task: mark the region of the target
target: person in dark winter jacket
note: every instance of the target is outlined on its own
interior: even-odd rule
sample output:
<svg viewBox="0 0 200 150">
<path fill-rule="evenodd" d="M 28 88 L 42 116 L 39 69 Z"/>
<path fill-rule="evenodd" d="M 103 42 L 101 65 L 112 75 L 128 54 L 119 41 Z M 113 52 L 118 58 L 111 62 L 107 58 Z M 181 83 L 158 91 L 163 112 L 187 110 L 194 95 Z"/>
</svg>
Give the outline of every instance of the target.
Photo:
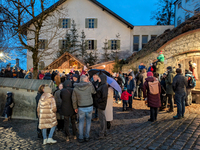
<svg viewBox="0 0 200 150">
<path fill-rule="evenodd" d="M 127 88 L 125 87 L 124 87 L 124 91 L 121 96 L 121 98 L 123 101 L 123 111 L 126 111 L 127 109 L 127 108 L 129 97 L 132 97 L 132 94 L 130 94 L 127 92 Z"/>
<path fill-rule="evenodd" d="M 6 99 L 6 103 L 4 108 L 3 115 L 2 116 L 6 118 L 2 121 L 4 122 L 9 121 L 11 118 L 12 112 L 12 108 L 14 105 L 13 101 L 12 94 L 11 92 L 7 92 Z"/>
<path fill-rule="evenodd" d="M 141 95 L 139 94 L 141 94 L 139 90 L 141 90 L 139 88 L 140 82 L 141 84 L 140 79 L 140 75 L 142 74 L 142 70 L 139 70 L 135 77 L 136 83 L 136 96 L 138 99 Z M 126 83 L 127 85 L 127 82 Z"/>
<path fill-rule="evenodd" d="M 10 67 L 8 67 L 5 71 L 5 77 L 8 78 L 12 78 L 13 76 L 12 72 Z"/>
<path fill-rule="evenodd" d="M 18 74 L 19 79 L 20 78 L 24 78 L 25 74 L 23 73 L 23 69 L 21 69 Z"/>
<path fill-rule="evenodd" d="M 76 74 L 73 75 L 73 80 L 71 81 L 72 83 L 72 88 L 74 88 L 74 84 L 77 83 L 79 83 L 79 76 Z"/>
<path fill-rule="evenodd" d="M 167 76 L 165 80 L 166 84 L 166 92 L 167 96 L 166 94 L 167 98 L 166 105 L 167 105 L 169 101 L 170 104 L 170 108 L 168 112 L 173 112 L 174 110 L 174 102 L 173 95 L 174 97 L 174 92 L 172 87 L 173 79 L 175 76 L 175 72 L 173 71 L 171 66 L 170 66 L 168 67 L 167 68 L 167 72 L 168 72 Z"/>
<path fill-rule="evenodd" d="M 51 75 L 51 79 L 53 82 L 56 75 L 57 75 L 57 71 L 53 71 Z"/>
<path fill-rule="evenodd" d="M 160 111 L 165 110 L 166 110 L 167 106 L 166 99 L 167 99 L 166 94 L 166 82 L 165 81 L 166 77 L 166 73 L 164 73 L 162 77 L 160 82 L 161 86 L 161 96 L 160 94 L 161 102 L 161 106 Z"/>
<path fill-rule="evenodd" d="M 107 77 L 107 76 L 101 74 L 99 77 L 100 78 L 99 81 L 99 86 L 97 90 L 97 97 L 98 109 L 100 125 L 100 129 L 99 138 L 104 138 L 104 137 L 107 133 L 106 134 L 107 130 L 107 124 L 105 115 L 105 111 L 107 103 L 108 92 Z"/>
<path fill-rule="evenodd" d="M 49 70 L 47 70 L 45 75 L 43 79 L 44 80 L 53 80 L 51 79 L 51 75 L 49 71 Z"/>
<path fill-rule="evenodd" d="M 40 98 L 44 92 L 44 89 L 45 85 L 43 84 L 39 86 L 41 87 L 38 88 L 37 96 L 35 97 L 36 103 L 36 118 L 38 119 L 37 124 L 37 130 L 38 138 L 44 138 L 42 136 L 42 132 L 39 128 L 38 125 L 39 127 L 39 122 L 37 110 L 39 99 L 40 101 Z"/>
<path fill-rule="evenodd" d="M 98 115 L 98 107 L 97 98 L 96 94 L 93 94 L 92 98 L 93 96 L 93 103 L 95 110 L 94 119 L 93 117 L 92 121 L 98 121 L 99 120 Z M 94 74 L 93 77 L 93 82 L 92 83 L 95 89 L 95 91 L 98 89 L 99 85 L 99 76 L 96 74 Z"/>
<path fill-rule="evenodd" d="M 18 78 L 18 72 L 14 69 L 13 68 L 12 73 L 13 78 Z"/>
<path fill-rule="evenodd" d="M 5 77 L 5 69 L 3 68 L 2 70 L 1 68 L 0 77 Z"/>
<path fill-rule="evenodd" d="M 182 75 L 182 70 L 179 68 L 177 69 L 176 70 L 177 75 L 174 77 L 172 86 L 175 93 L 175 99 L 177 106 L 177 115 L 172 118 L 177 119 L 182 119 L 180 118 L 184 117 L 185 109 L 185 102 L 186 92 L 186 88 L 188 84 L 187 79 L 186 77 Z"/>
<path fill-rule="evenodd" d="M 62 100 L 60 96 L 61 90 L 63 89 L 63 85 L 61 82 L 58 86 L 58 90 L 55 92 L 54 96 L 56 104 L 57 109 L 56 116 L 58 124 L 57 127 L 58 131 L 62 130 L 64 127 L 64 120 L 62 119 L 61 110 Z"/>
<path fill-rule="evenodd" d="M 126 86 L 125 87 L 127 88 L 127 92 L 133 96 L 130 96 L 128 101 L 129 105 L 129 108 L 132 112 L 132 105 L 133 97 L 135 90 L 135 84 L 136 86 L 135 81 L 133 78 L 131 74 L 129 74 L 128 77 L 129 79 Z"/>
<path fill-rule="evenodd" d="M 146 69 L 143 69 L 142 72 L 139 77 L 140 82 L 139 89 L 140 95 L 140 99 L 143 100 L 143 85 L 145 81 L 146 77 L 147 79 L 147 74 Z"/>
<path fill-rule="evenodd" d="M 77 131 L 75 121 L 76 123 L 76 114 L 72 104 L 72 91 L 73 93 L 72 85 L 71 81 L 67 80 L 63 83 L 63 88 L 60 93 L 60 96 L 62 100 L 61 111 L 62 115 L 64 115 L 64 128 L 66 135 L 67 136 L 66 141 L 69 141 L 70 131 L 69 133 L 69 129 L 70 119 L 71 121 L 72 127 L 74 139 L 78 138 L 76 137 L 76 133 Z"/>
<path fill-rule="evenodd" d="M 161 88 L 160 84 L 154 76 L 153 78 L 153 74 L 152 72 L 148 72 L 147 74 L 147 78 L 144 80 L 146 80 L 143 86 L 143 93 L 145 100 L 146 102 L 147 100 L 148 106 L 149 108 L 150 106 L 150 118 L 151 119 L 147 120 L 153 122 L 157 120 L 158 108 L 161 107 L 161 103 L 160 98 Z M 151 93 L 149 86 L 150 81 L 151 82 L 155 82 L 155 87 L 153 87 L 156 92 L 157 89 L 157 94 L 155 94 Z"/>
</svg>

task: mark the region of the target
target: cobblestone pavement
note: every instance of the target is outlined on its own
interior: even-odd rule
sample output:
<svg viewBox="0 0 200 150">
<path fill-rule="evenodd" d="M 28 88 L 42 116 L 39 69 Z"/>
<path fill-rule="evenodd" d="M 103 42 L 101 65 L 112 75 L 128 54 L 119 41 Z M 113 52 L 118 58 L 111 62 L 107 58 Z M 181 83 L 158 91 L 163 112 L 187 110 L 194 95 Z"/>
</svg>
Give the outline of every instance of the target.
<svg viewBox="0 0 200 150">
<path fill-rule="evenodd" d="M 42 146 L 42 140 L 37 138 L 36 131 L 36 121 L 12 119 L 11 121 L 4 123 L 2 122 L 3 118 L 0 118 L 0 150 L 5 149 L 42 149 L 46 150 L 73 149 L 80 149 L 84 150 L 91 149 L 98 149 L 102 150 L 104 149 L 108 150 L 115 149 L 115 150 L 119 149 L 123 150 L 148 149 L 155 150 L 153 149 L 163 150 L 168 149 L 173 150 L 200 149 L 200 111 L 195 111 L 200 108 L 200 104 L 194 104 L 186 108 L 185 118 L 178 120 L 173 120 L 172 118 L 176 113 L 159 112 L 158 121 L 153 123 L 147 121 L 149 117 L 149 109 L 144 103 L 140 101 L 134 100 L 133 105 L 134 110 L 127 112 L 122 112 L 121 104 L 114 104 L 114 120 L 106 138 L 102 140 L 98 140 L 99 122 L 92 122 L 91 133 L 91 138 L 89 142 L 85 143 L 79 143 L 75 140 L 70 139 L 70 143 L 65 141 L 65 134 L 61 131 L 55 131 L 54 137 L 58 142 L 57 144 Z M 193 108 L 195 109 L 193 112 Z"/>
</svg>

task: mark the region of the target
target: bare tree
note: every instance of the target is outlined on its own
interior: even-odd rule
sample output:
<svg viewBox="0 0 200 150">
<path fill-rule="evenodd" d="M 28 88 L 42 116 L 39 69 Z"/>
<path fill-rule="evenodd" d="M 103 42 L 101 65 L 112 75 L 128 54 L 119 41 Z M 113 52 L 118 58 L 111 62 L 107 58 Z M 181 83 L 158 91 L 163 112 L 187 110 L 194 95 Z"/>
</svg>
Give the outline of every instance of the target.
<svg viewBox="0 0 200 150">
<path fill-rule="evenodd" d="M 50 1 L 48 0 L 6 0 L 7 4 L 6 7 L 3 8 L 4 14 L 7 14 L 11 20 L 9 23 L 9 27 L 11 27 L 14 31 L 13 36 L 18 40 L 20 44 L 23 48 L 28 50 L 29 53 L 31 53 L 33 61 L 33 75 L 35 79 L 37 76 L 38 64 L 44 57 L 45 55 L 45 59 L 51 59 L 56 56 L 54 44 L 55 45 L 53 38 L 54 39 L 55 39 L 62 35 L 63 31 L 59 30 L 59 22 L 54 20 L 66 14 L 62 14 L 61 11 L 62 8 L 57 9 L 58 3 L 63 3 L 64 1 L 63 0 L 59 1 L 55 4 L 50 7 L 49 6 Z M 27 20 L 27 18 L 29 19 L 31 20 Z"/>
</svg>

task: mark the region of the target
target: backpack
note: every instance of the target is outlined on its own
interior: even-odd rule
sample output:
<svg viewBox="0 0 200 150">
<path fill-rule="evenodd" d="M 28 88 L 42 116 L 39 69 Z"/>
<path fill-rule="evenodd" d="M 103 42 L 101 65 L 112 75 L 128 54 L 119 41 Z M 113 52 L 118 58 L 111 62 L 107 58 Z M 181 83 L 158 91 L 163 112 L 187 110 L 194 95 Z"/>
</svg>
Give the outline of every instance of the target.
<svg viewBox="0 0 200 150">
<path fill-rule="evenodd" d="M 193 88 L 196 86 L 196 80 L 193 75 L 189 74 L 187 74 L 184 76 L 188 78 L 188 87 Z"/>
<path fill-rule="evenodd" d="M 157 81 L 149 82 L 148 83 L 149 89 L 149 93 L 153 95 L 155 95 L 159 94 L 159 86 L 158 85 L 159 81 L 155 80 Z"/>
</svg>

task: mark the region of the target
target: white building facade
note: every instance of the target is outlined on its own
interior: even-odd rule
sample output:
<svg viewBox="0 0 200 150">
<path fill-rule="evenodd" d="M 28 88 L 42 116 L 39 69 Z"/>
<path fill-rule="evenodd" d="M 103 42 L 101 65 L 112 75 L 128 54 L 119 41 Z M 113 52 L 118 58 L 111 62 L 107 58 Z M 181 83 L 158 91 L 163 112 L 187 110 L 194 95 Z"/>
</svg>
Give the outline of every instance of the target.
<svg viewBox="0 0 200 150">
<path fill-rule="evenodd" d="M 182 23 L 183 22 L 184 22 L 195 14 L 200 12 L 200 0 L 176 0 L 174 4 L 175 4 L 175 24 L 174 22 L 175 27 L 176 27 Z"/>
<path fill-rule="evenodd" d="M 155 37 L 161 34 L 167 29 L 171 29 L 175 26 L 134 26 L 110 10 L 95 0 L 67 0 L 58 7 L 58 8 L 62 15 L 57 17 L 56 19 L 48 18 L 46 19 L 52 20 L 58 24 L 57 28 L 52 26 L 50 32 L 46 32 L 48 29 L 44 26 L 40 35 L 41 46 L 39 47 L 42 49 L 48 48 L 50 53 L 41 58 L 41 61 L 43 61 L 45 66 L 47 66 L 52 63 L 56 56 L 58 50 L 63 47 L 66 40 L 65 38 L 67 31 L 71 28 L 72 24 L 72 20 L 74 20 L 80 37 L 82 31 L 84 31 L 88 42 L 88 52 L 97 52 L 100 61 L 104 52 L 103 48 L 105 42 L 107 40 L 110 54 L 113 51 L 118 50 L 123 53 L 122 58 L 125 58 L 129 56 L 133 53 L 141 49 L 150 39 Z M 27 51 L 27 70 L 33 67 L 32 53 Z M 27 33 L 27 39 L 31 39 L 35 36 L 31 33 Z M 26 41 L 29 45 L 33 44 L 33 40 Z M 58 32 L 56 36 L 52 33 Z M 30 29 L 34 26 L 30 24 Z M 52 12 L 53 14 L 58 12 Z"/>
</svg>

